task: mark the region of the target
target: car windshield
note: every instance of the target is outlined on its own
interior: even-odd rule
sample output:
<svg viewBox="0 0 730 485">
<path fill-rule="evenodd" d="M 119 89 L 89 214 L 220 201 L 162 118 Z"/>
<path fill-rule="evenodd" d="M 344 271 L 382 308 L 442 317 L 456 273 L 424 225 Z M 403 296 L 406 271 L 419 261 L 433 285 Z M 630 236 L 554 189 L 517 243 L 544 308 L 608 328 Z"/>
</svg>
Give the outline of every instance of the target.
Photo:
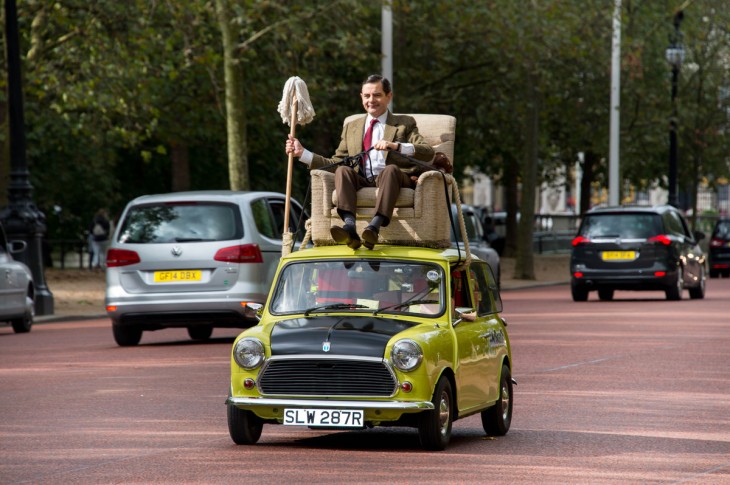
<svg viewBox="0 0 730 485">
<path fill-rule="evenodd" d="M 243 231 L 238 214 L 239 208 L 233 204 L 203 203 L 167 203 L 165 204 L 151 204 L 132 207 L 127 213 L 119 233 L 119 242 L 134 244 L 219 241 L 243 238 Z"/>
<path fill-rule="evenodd" d="M 661 217 L 657 214 L 639 213 L 623 213 L 621 214 L 595 214 L 586 217 L 581 227 L 579 235 L 591 239 L 610 238 L 633 239 L 647 239 L 662 233 Z"/>
<path fill-rule="evenodd" d="M 713 237 L 724 239 L 730 239 L 730 221 L 719 221 L 716 226 Z"/>
<path fill-rule="evenodd" d="M 444 299 L 444 277 L 442 268 L 434 264 L 384 260 L 328 260 L 290 263 L 282 269 L 274 290 L 269 310 L 274 314 L 305 313 L 309 316 L 329 311 L 380 314 L 402 313 L 428 317 L 442 316 L 446 306 Z"/>
<path fill-rule="evenodd" d="M 476 242 L 481 241 L 478 234 L 475 220 L 475 216 L 472 212 L 463 211 L 463 217 L 468 240 L 471 242 Z M 459 241 L 462 242 L 461 234 L 458 228 L 458 215 L 455 210 L 453 211 L 454 217 L 454 222 L 457 228 L 457 232 L 459 236 Z M 451 240 L 453 244 L 457 241 L 454 234 L 453 229 L 451 232 Z"/>
</svg>

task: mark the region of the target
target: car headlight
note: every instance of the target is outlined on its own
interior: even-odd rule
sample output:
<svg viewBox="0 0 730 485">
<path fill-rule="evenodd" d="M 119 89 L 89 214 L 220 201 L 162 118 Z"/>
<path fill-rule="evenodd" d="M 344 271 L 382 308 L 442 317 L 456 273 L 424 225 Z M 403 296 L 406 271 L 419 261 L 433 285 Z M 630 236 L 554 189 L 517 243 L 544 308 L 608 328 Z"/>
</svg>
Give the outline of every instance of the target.
<svg viewBox="0 0 730 485">
<path fill-rule="evenodd" d="M 260 366 L 263 362 L 265 357 L 265 353 L 263 345 L 258 339 L 252 338 L 245 338 L 238 341 L 234 347 L 233 356 L 236 363 L 241 367 L 248 370 L 254 369 Z"/>
<path fill-rule="evenodd" d="M 408 339 L 404 339 L 396 342 L 391 351 L 391 361 L 396 368 L 402 371 L 410 371 L 418 367 L 423 357 L 423 353 L 421 348 L 415 341 Z"/>
</svg>

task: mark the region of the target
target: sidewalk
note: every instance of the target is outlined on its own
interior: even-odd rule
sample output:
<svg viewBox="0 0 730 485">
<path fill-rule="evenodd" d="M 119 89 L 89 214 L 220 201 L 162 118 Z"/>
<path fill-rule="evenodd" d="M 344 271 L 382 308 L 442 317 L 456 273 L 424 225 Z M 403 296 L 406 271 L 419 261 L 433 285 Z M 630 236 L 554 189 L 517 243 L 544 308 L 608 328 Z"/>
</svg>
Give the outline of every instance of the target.
<svg viewBox="0 0 730 485">
<path fill-rule="evenodd" d="M 44 323 L 90 319 L 107 318 L 104 306 L 105 276 L 104 272 L 81 269 L 68 269 L 48 268 L 46 272 L 46 283 L 54 298 L 54 315 L 36 316 L 35 323 Z M 535 254 L 534 259 L 535 280 L 518 280 L 514 278 L 515 258 L 501 258 L 501 290 L 507 291 L 531 287 L 569 283 L 569 254 Z"/>
</svg>

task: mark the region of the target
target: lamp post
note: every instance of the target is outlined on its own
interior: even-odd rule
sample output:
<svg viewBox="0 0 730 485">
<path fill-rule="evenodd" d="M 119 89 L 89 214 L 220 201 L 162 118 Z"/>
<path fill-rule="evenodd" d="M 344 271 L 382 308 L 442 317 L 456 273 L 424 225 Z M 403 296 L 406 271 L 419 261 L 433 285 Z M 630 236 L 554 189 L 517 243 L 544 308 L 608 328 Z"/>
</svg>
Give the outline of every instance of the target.
<svg viewBox="0 0 730 485">
<path fill-rule="evenodd" d="M 34 204 L 32 198 L 32 186 L 29 180 L 29 173 L 25 153 L 25 142 L 19 48 L 19 40 L 16 5 L 15 0 L 5 0 L 5 7 L 8 86 L 8 111 L 11 169 L 8 190 L 8 206 L 0 211 L 0 216 L 9 239 L 18 239 L 26 242 L 26 249 L 20 253 L 18 259 L 28 265 L 33 275 L 35 290 L 35 314 L 40 315 L 48 315 L 54 313 L 53 296 L 47 287 L 45 281 L 42 252 L 42 239 L 46 231 L 45 216 Z"/>
<path fill-rule="evenodd" d="M 677 114 L 676 101 L 679 72 L 685 56 L 684 48 L 681 41 L 682 37 L 680 30 L 680 25 L 683 18 L 683 11 L 680 10 L 675 14 L 673 23 L 675 30 L 670 44 L 666 50 L 666 58 L 672 69 L 671 91 L 672 111 L 672 116 L 670 121 L 669 142 L 669 150 L 668 201 L 671 206 L 678 207 L 677 181 L 677 160 L 678 156 L 677 135 Z"/>
</svg>

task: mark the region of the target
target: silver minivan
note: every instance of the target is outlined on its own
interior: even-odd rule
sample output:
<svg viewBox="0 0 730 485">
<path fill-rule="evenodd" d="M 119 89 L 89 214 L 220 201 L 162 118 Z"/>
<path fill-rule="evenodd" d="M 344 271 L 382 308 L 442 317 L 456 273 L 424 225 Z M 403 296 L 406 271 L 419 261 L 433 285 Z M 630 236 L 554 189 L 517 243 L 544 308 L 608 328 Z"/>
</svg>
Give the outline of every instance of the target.
<svg viewBox="0 0 730 485">
<path fill-rule="evenodd" d="M 272 192 L 198 191 L 143 196 L 130 201 L 121 216 L 107 254 L 105 310 L 111 319 L 114 338 L 119 346 L 133 346 L 140 342 L 143 332 L 172 327 L 185 327 L 193 340 L 205 340 L 211 336 L 214 327 L 248 327 L 256 324 L 256 317 L 246 303 L 264 304 L 282 251 L 282 233 L 284 229 L 285 198 L 283 194 Z M 297 246 L 304 235 L 303 224 L 307 217 L 299 203 L 292 199 L 289 226 Z"/>
</svg>

